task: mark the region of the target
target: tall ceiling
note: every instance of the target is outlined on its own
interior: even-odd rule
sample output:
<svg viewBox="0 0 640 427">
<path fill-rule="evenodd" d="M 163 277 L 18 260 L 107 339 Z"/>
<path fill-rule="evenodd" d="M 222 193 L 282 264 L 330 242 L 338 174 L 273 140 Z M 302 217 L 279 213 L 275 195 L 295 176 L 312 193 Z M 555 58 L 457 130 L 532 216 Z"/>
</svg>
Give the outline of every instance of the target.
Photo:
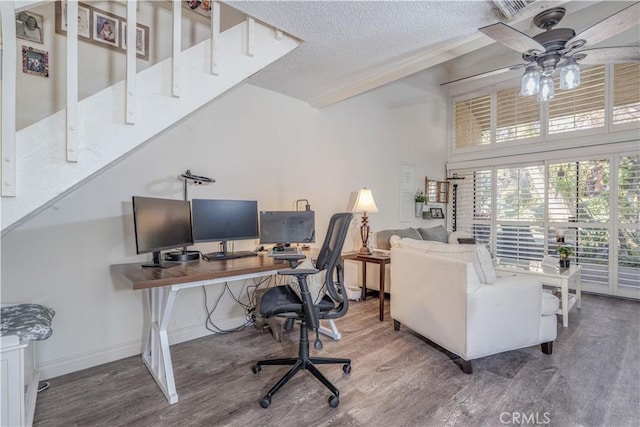
<svg viewBox="0 0 640 427">
<path fill-rule="evenodd" d="M 302 46 L 252 77 L 252 84 L 296 98 L 316 107 L 322 107 L 440 64 L 446 64 L 452 79 L 522 62 L 519 54 L 495 43 L 489 38 L 478 32 L 478 28 L 501 21 L 531 35 L 542 31 L 531 25 L 531 17 L 540 11 L 560 4 L 567 9 L 567 15 L 558 27 L 572 27 L 578 32 L 632 4 L 628 1 L 562 1 L 538 0 L 521 15 L 510 20 L 504 17 L 491 0 L 457 1 L 231 1 L 226 3 L 239 10 L 258 19 L 271 24 L 303 40 Z M 623 35 L 623 44 L 640 44 L 640 32 L 637 27 Z"/>
</svg>

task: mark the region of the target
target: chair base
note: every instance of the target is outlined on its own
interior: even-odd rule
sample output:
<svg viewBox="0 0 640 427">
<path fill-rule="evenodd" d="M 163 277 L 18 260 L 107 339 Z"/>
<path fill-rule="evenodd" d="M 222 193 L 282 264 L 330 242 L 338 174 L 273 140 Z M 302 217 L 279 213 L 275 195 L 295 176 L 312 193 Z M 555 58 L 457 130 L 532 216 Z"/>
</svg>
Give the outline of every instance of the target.
<svg viewBox="0 0 640 427">
<path fill-rule="evenodd" d="M 328 364 L 343 364 L 343 371 L 346 375 L 351 373 L 351 359 L 336 358 L 310 357 L 309 352 L 308 329 L 304 320 L 300 325 L 301 330 L 300 335 L 299 353 L 298 357 L 262 360 L 259 361 L 251 368 L 255 375 L 260 372 L 263 366 L 280 365 L 292 366 L 290 370 L 272 387 L 262 399 L 260 403 L 263 408 L 267 408 L 270 404 L 272 396 L 300 370 L 307 370 L 325 386 L 332 394 L 328 400 L 331 407 L 337 407 L 339 403 L 339 390 L 319 371 L 315 365 Z"/>
</svg>

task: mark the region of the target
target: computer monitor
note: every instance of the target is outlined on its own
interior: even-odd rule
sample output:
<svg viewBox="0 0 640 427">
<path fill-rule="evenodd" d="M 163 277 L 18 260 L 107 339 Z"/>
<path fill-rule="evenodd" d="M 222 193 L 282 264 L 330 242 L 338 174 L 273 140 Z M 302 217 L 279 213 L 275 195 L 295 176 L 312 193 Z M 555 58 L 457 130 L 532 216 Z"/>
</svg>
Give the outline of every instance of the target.
<svg viewBox="0 0 640 427">
<path fill-rule="evenodd" d="M 315 215 L 314 211 L 260 211 L 260 243 L 273 243 L 281 245 L 292 243 L 311 243 L 315 242 Z"/>
<path fill-rule="evenodd" d="M 225 258 L 236 258 L 242 255 L 247 256 L 256 254 L 247 252 L 227 252 L 227 242 L 233 240 L 244 240 L 255 239 L 259 238 L 257 201 L 245 200 L 199 199 L 192 199 L 193 219 L 193 237 L 195 242 L 204 242 L 219 241 L 222 245 L 222 251 L 205 254 L 216 259 Z"/>
<path fill-rule="evenodd" d="M 193 244 L 191 221 L 191 210 L 189 201 L 179 200 L 133 196 L 133 208 L 136 248 L 138 254 L 153 253 L 153 262 L 149 264 L 143 264 L 143 267 L 165 267 L 173 264 L 162 264 L 160 254 L 162 250 L 186 246 Z"/>
</svg>

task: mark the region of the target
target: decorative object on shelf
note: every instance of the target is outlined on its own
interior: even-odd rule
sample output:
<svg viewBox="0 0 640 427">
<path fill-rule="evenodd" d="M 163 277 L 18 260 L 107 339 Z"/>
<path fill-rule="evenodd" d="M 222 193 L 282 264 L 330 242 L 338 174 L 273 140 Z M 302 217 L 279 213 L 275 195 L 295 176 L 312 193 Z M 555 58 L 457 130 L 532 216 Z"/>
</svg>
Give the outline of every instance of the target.
<svg viewBox="0 0 640 427">
<path fill-rule="evenodd" d="M 437 197 L 437 181 L 433 180 L 431 180 L 427 177 L 425 177 L 425 186 L 426 202 L 429 203 L 436 203 Z"/>
<path fill-rule="evenodd" d="M 465 177 L 459 177 L 457 173 L 453 173 L 452 176 L 447 178 L 447 181 L 452 183 L 452 213 L 451 217 L 452 221 L 452 231 L 457 231 L 457 195 L 458 185 L 457 181 L 465 179 Z"/>
<path fill-rule="evenodd" d="M 560 259 L 559 264 L 560 268 L 569 268 L 570 266 L 570 261 L 569 257 L 573 252 L 572 248 L 568 246 L 560 246 L 557 250 Z"/>
<path fill-rule="evenodd" d="M 555 232 L 555 236 L 557 244 L 558 243 L 564 243 L 565 241 L 565 236 L 566 230 L 564 229 L 557 229 Z"/>
<path fill-rule="evenodd" d="M 16 36 L 19 38 L 38 43 L 43 43 L 43 35 L 42 31 L 43 25 L 43 17 L 41 15 L 26 11 L 21 11 L 16 16 Z"/>
<path fill-rule="evenodd" d="M 415 205 L 415 217 L 420 218 L 422 215 L 424 207 L 424 204 L 426 200 L 426 194 L 419 190 L 415 193 L 414 197 Z"/>
<path fill-rule="evenodd" d="M 49 78 L 49 73 L 48 52 L 36 49 L 26 46 L 22 46 L 22 58 L 23 72 L 29 74 Z"/>
<path fill-rule="evenodd" d="M 449 183 L 445 181 L 438 181 L 437 184 L 437 190 L 436 203 L 448 203 L 448 191 Z"/>
<path fill-rule="evenodd" d="M 363 213 L 362 220 L 362 224 L 360 228 L 362 246 L 359 251 L 360 254 L 370 255 L 372 252 L 368 246 L 369 240 L 370 226 L 369 228 L 367 213 L 374 213 L 378 212 L 378 209 L 370 189 L 364 188 L 359 190 L 357 194 L 355 203 L 352 212 L 357 213 Z"/>
<path fill-rule="evenodd" d="M 430 214 L 432 219 L 443 219 L 444 217 L 443 209 L 441 208 L 430 208 Z"/>
<path fill-rule="evenodd" d="M 78 2 L 78 32 L 79 40 L 121 52 L 126 52 L 126 41 L 125 37 L 126 19 L 84 3 Z M 149 27 L 138 23 L 136 26 L 136 54 L 139 59 L 149 60 Z M 63 35 L 67 35 L 66 8 L 66 1 L 56 1 L 55 6 L 55 32 Z"/>
</svg>

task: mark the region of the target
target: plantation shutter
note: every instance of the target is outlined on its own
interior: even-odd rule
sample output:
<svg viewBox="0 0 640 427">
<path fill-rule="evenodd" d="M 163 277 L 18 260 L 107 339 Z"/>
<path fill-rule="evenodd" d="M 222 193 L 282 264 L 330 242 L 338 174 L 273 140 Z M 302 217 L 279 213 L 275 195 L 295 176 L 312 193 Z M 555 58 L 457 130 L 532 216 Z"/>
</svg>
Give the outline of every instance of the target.
<svg viewBox="0 0 640 427">
<path fill-rule="evenodd" d="M 492 202 L 491 192 L 492 186 L 492 172 L 489 170 L 458 172 L 457 176 L 465 178 L 455 182 L 458 184 L 457 195 L 457 230 L 468 232 L 475 237 L 476 243 L 483 244 L 490 246 L 491 234 Z"/>
<path fill-rule="evenodd" d="M 618 286 L 630 288 L 640 288 L 640 173 L 640 155 L 630 155 L 620 157 L 618 173 L 618 215 L 619 227 L 617 243 L 618 247 Z"/>
<path fill-rule="evenodd" d="M 640 64 L 614 64 L 614 71 L 613 102 L 612 123 L 616 125 L 633 122 L 640 121 Z"/>
<path fill-rule="evenodd" d="M 544 167 L 540 165 L 532 165 L 534 166 L 502 168 L 496 170 L 496 256 L 505 258 L 531 260 L 542 260 L 544 253 L 544 199 L 545 190 Z"/>
<path fill-rule="evenodd" d="M 455 137 L 454 144 L 455 148 L 459 148 L 477 146 L 490 143 L 491 113 L 491 95 L 486 95 L 480 97 L 458 102 L 455 105 L 454 117 L 455 123 Z"/>
<path fill-rule="evenodd" d="M 503 142 L 519 140 L 534 137 L 539 137 L 541 132 L 540 121 L 540 105 L 535 96 L 520 96 L 519 92 L 519 88 L 514 88 L 497 92 L 496 103 L 497 114 L 496 135 L 496 142 Z"/>
<path fill-rule="evenodd" d="M 578 88 L 565 91 L 559 88 L 558 78 L 554 79 L 557 90 L 555 98 L 549 101 L 549 134 L 556 134 L 565 132 L 604 127 L 605 123 L 605 66 L 598 66 L 588 69 L 581 70 L 581 82 Z"/>
</svg>

